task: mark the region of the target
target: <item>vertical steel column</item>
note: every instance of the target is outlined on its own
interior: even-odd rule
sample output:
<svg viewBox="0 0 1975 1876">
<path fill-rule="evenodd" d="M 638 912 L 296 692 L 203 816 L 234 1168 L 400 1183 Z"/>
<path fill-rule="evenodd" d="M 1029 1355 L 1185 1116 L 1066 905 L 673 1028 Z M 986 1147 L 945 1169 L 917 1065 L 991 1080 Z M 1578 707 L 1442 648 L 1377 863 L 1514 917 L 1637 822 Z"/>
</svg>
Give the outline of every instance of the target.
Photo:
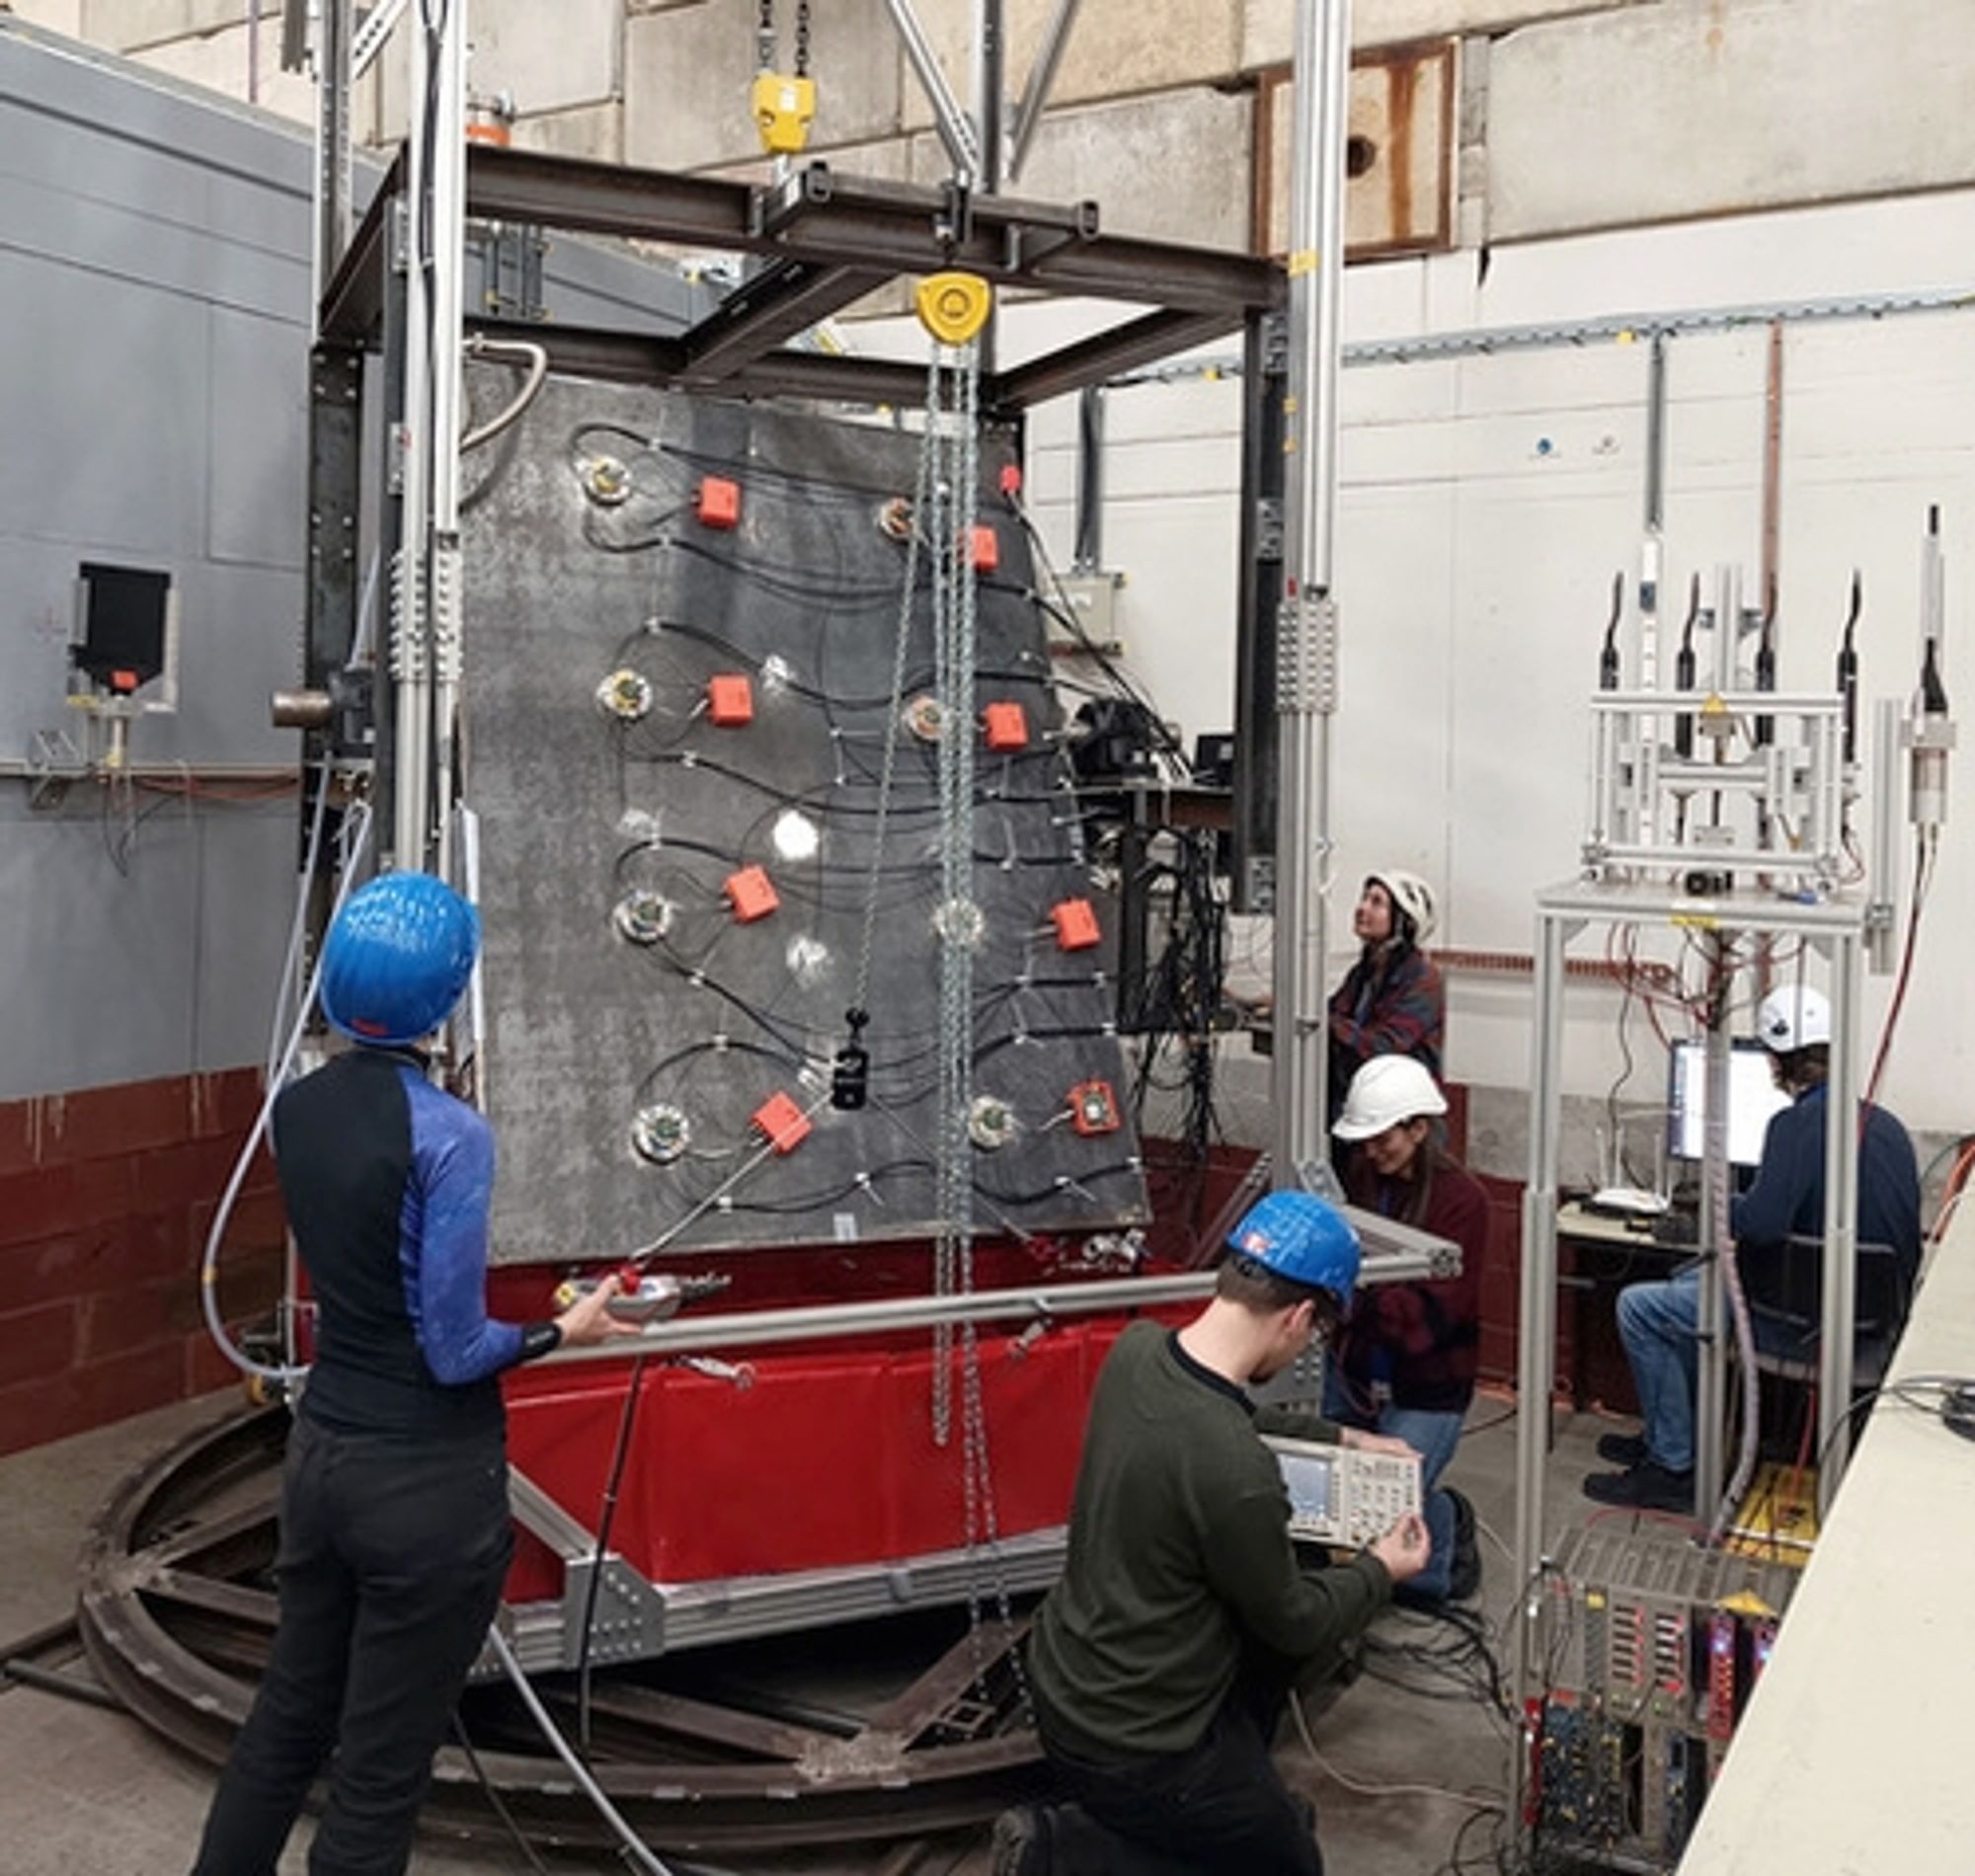
<svg viewBox="0 0 1975 1876">
<path fill-rule="evenodd" d="M 1325 1016 L 1326 913 L 1323 892 L 1329 867 L 1330 720 L 1336 699 L 1336 621 L 1333 583 L 1345 136 L 1348 105 L 1350 0 L 1298 0 L 1294 47 L 1296 101 L 1290 258 L 1290 390 L 1284 445 L 1289 454 L 1291 499 L 1286 504 L 1286 572 L 1278 665 L 1280 815 L 1276 859 L 1273 1093 L 1275 1111 L 1274 1177 L 1279 1185 L 1294 1181 L 1301 1167 L 1327 1154 L 1328 1054 Z"/>
<path fill-rule="evenodd" d="M 1856 1306 L 1856 1262 L 1860 1090 L 1856 1048 L 1860 979 L 1860 943 L 1856 933 L 1846 930 L 1832 939 L 1832 1033 L 1826 1093 L 1822 1310 L 1819 1370 L 1819 1507 L 1826 1512 L 1849 1459 Z"/>
<path fill-rule="evenodd" d="M 1275 910 L 1274 858 L 1277 834 L 1279 723 L 1276 712 L 1276 664 L 1283 586 L 1285 457 L 1283 444 L 1288 354 L 1285 316 L 1252 311 L 1246 316 L 1241 386 L 1243 404 L 1234 715 L 1235 745 L 1231 778 L 1233 909 L 1244 914 L 1269 914 Z"/>
<path fill-rule="evenodd" d="M 351 657 L 358 621 L 357 546 L 361 449 L 361 393 L 364 356 L 359 350 L 317 346 L 310 359 L 308 497 L 308 582 L 305 597 L 305 651 L 303 680 L 310 688 L 326 688 L 332 672 L 341 668 Z"/>
<path fill-rule="evenodd" d="M 999 194 L 1005 174 L 1005 33 L 1003 0 L 976 0 L 975 84 L 979 165 L 974 187 L 983 195 Z"/>
<path fill-rule="evenodd" d="M 1516 1691 L 1518 1710 L 1542 1687 L 1537 1600 L 1531 1593 L 1544 1556 L 1545 1479 L 1554 1376 L 1557 1193 L 1560 1145 L 1562 1027 L 1566 945 L 1581 923 L 1556 912 L 1539 909 L 1535 950 L 1533 1057 L 1530 1072 L 1530 1161 L 1523 1206 L 1518 1349 L 1516 1579 L 1510 1619 L 1516 1623 Z M 1510 1817 L 1519 1818 L 1527 1755 L 1514 1754 L 1516 1803 Z"/>
</svg>

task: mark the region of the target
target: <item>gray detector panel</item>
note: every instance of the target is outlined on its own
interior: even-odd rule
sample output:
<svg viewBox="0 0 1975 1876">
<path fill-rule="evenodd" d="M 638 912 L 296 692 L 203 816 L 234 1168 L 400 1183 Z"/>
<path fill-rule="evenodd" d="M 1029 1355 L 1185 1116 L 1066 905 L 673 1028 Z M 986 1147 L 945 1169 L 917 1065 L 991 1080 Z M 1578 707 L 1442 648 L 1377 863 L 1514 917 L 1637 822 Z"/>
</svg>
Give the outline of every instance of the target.
<svg viewBox="0 0 1975 1876">
<path fill-rule="evenodd" d="M 494 1231 L 497 1262 L 618 1252 L 669 1236 L 682 1250 L 925 1236 L 936 1227 L 942 817 L 939 808 L 928 554 L 919 553 L 885 843 L 871 884 L 908 549 L 896 531 L 918 481 L 918 437 L 882 427 L 554 378 L 519 425 L 480 461 L 465 519 L 468 794 L 480 814 L 489 1029 L 483 1088 L 502 1153 Z M 1143 1220 L 1146 1199 L 1115 1030 L 1111 914 L 1082 862 L 1027 542 L 995 485 L 1005 446 L 986 443 L 979 522 L 993 531 L 997 568 L 980 581 L 976 705 L 1018 705 L 1020 724 L 996 712 L 997 750 L 978 720 L 973 897 L 980 910 L 973 1010 L 976 1215 L 981 1230 L 1101 1227 Z M 830 1104 L 831 1059 L 843 1045 L 868 925 L 869 1104 L 853 1112 Z M 1078 899 L 1095 909 L 1103 942 L 1065 947 L 1053 909 Z M 738 487 L 738 526 L 711 526 L 700 514 L 708 477 Z M 809 1128 L 785 1152 L 767 1145 L 778 1099 Z M 736 897 L 765 881 L 773 906 L 744 919 Z"/>
</svg>

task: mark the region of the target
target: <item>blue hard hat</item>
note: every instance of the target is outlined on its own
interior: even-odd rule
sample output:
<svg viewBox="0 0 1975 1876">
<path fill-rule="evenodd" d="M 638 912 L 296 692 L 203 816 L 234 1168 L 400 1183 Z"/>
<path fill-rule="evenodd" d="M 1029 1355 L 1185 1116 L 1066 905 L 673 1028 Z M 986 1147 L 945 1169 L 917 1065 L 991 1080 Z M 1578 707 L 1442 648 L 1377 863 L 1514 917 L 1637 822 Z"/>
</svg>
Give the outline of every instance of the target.
<svg viewBox="0 0 1975 1876">
<path fill-rule="evenodd" d="M 1331 1293 L 1341 1309 L 1348 1307 L 1359 1271 L 1361 1254 L 1358 1233 L 1336 1205 L 1312 1193 L 1284 1189 L 1266 1195 L 1244 1216 L 1226 1240 L 1229 1248 L 1287 1280 Z"/>
<path fill-rule="evenodd" d="M 403 1047 L 434 1031 L 450 1012 L 469 982 L 479 947 L 479 918 L 473 906 L 449 886 L 427 874 L 405 870 L 372 880 L 350 899 L 333 922 L 325 948 L 319 992 L 325 1017 L 337 1030 L 360 1043 Z"/>
</svg>

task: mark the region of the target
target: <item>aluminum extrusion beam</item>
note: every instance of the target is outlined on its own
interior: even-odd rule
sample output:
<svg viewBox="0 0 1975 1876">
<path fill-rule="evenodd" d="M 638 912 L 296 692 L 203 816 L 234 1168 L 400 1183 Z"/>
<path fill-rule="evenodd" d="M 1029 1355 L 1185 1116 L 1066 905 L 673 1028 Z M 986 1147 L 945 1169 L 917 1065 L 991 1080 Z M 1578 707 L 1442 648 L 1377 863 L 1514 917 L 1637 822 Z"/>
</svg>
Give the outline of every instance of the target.
<svg viewBox="0 0 1975 1876">
<path fill-rule="evenodd" d="M 1284 594 L 1278 617 L 1279 836 L 1276 844 L 1273 1096 L 1275 1178 L 1286 1182 L 1328 1157 L 1327 906 L 1321 886 L 1330 866 L 1331 719 L 1336 709 L 1337 615 L 1333 590 L 1345 148 L 1350 59 L 1350 0 L 1297 0 L 1294 44 L 1296 104 L 1292 169 L 1289 381 L 1284 448 L 1290 452 L 1285 511 Z"/>
<path fill-rule="evenodd" d="M 1001 412 L 1026 409 L 1053 398 L 1104 382 L 1112 374 L 1218 338 L 1241 322 L 1238 309 L 1224 313 L 1169 310 L 1157 310 L 1000 373 L 984 400 Z"/>
<path fill-rule="evenodd" d="M 1215 1290 L 1214 1270 L 1153 1277 L 975 1291 L 945 1296 L 931 1295 L 674 1318 L 646 1327 L 639 1336 L 588 1347 L 559 1349 L 544 1360 L 549 1363 L 585 1363 L 826 1340 L 926 1328 L 942 1322 L 1048 1321 L 1066 1317 L 1204 1300 Z M 1447 1241 L 1416 1235 L 1428 1249 L 1398 1248 L 1367 1255 L 1359 1281 L 1366 1284 L 1425 1280 L 1450 1275 Z M 1391 1220 L 1377 1220 L 1381 1235 L 1387 1235 Z"/>
</svg>

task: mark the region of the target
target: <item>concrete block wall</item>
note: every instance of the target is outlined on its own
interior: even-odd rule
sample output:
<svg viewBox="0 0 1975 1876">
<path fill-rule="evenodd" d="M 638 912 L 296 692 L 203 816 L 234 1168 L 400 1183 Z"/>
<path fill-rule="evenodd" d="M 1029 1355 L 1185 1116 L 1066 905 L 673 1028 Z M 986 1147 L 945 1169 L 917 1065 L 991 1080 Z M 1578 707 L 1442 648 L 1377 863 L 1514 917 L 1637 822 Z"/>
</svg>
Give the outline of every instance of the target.
<svg viewBox="0 0 1975 1876">
<path fill-rule="evenodd" d="M 1451 36 L 1462 42 L 1458 239 L 1466 246 L 1961 185 L 1975 180 L 1975 116 L 1962 107 L 1975 41 L 1975 9 L 1928 0 L 1358 0 L 1353 33 L 1360 52 Z M 1096 195 L 1116 228 L 1237 247 L 1250 241 L 1256 81 L 1289 60 L 1295 0 L 1084 0 L 1064 56 L 1045 125 L 1020 186 L 1027 194 Z M 754 8 L 740 0 L 473 0 L 474 89 L 513 94 L 518 143 L 554 152 L 688 169 L 732 170 L 759 156 L 746 102 L 753 64 Z M 820 97 L 811 149 L 848 169 L 930 178 L 945 171 L 928 106 L 879 0 L 834 0 L 815 10 L 814 54 Z M 245 96 L 250 62 L 247 0 L 14 0 L 15 11 L 189 80 Z M 404 25 L 355 103 L 358 132 L 386 142 L 403 132 Z M 971 0 L 917 0 L 928 37 L 958 97 L 971 99 Z M 307 82 L 277 71 L 278 19 L 271 8 L 260 24 L 258 103 L 289 117 L 310 113 Z M 1009 0 L 1009 93 L 1019 95 L 1054 8 L 1053 0 Z"/>
</svg>

